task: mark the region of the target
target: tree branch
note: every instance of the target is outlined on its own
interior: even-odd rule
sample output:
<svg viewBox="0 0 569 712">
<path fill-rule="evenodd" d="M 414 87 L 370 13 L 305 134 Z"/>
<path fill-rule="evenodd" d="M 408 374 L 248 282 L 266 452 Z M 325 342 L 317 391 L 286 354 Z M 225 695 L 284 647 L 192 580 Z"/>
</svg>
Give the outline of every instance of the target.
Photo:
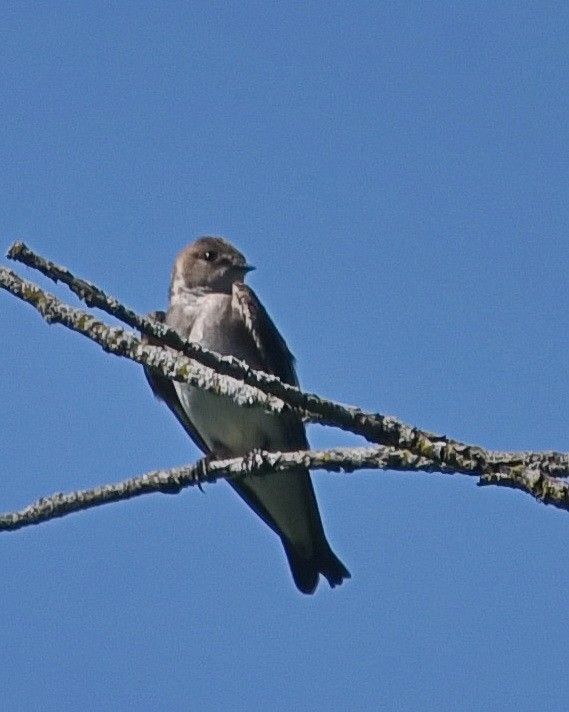
<svg viewBox="0 0 569 712">
<path fill-rule="evenodd" d="M 541 501 L 569 511 L 569 484 L 560 478 L 569 476 L 569 454 L 552 452 L 508 452 L 490 451 L 420 430 L 391 417 L 365 411 L 304 393 L 269 374 L 253 370 L 235 358 L 222 356 L 180 339 L 176 332 L 134 313 L 90 283 L 75 277 L 67 270 L 34 254 L 21 243 L 14 243 L 9 256 L 37 269 L 55 281 L 63 281 L 89 305 L 98 307 L 165 344 L 166 348 L 143 343 L 135 334 L 106 324 L 86 312 L 66 304 L 10 270 L 0 266 L 0 287 L 30 304 L 50 323 L 60 323 L 97 343 L 105 350 L 151 368 L 169 378 L 230 397 L 243 407 L 259 406 L 276 413 L 292 407 L 311 421 L 340 428 L 361 435 L 380 446 L 369 448 L 350 448 L 292 453 L 255 453 L 245 458 L 203 463 L 167 471 L 161 470 L 117 484 L 43 499 L 19 512 L 0 517 L 0 530 L 11 530 L 64 515 L 71 512 L 156 491 L 171 491 L 195 484 L 198 480 L 213 481 L 222 477 L 237 477 L 249 473 L 262 475 L 274 469 L 285 471 L 301 464 L 314 469 L 351 471 L 364 468 L 432 472 L 478 476 L 480 485 L 498 485 L 521 490 Z"/>
<path fill-rule="evenodd" d="M 141 476 L 87 490 L 82 490 L 66 494 L 59 493 L 43 498 L 19 511 L 0 515 L 0 531 L 12 531 L 65 516 L 71 513 L 156 492 L 171 494 L 190 486 L 199 485 L 203 482 L 214 482 L 220 479 L 231 479 L 251 475 L 263 477 L 274 471 L 287 472 L 301 465 L 308 468 L 347 473 L 363 469 L 422 472 L 438 472 L 451 475 L 456 474 L 455 469 L 443 463 L 436 465 L 428 458 L 420 456 L 407 450 L 378 446 L 374 447 L 340 448 L 329 450 L 302 451 L 285 453 L 254 452 L 243 458 L 207 462 L 203 459 L 192 465 L 164 470 L 153 471 Z M 569 506 L 569 483 L 547 476 L 532 468 L 511 470 L 508 474 L 493 475 L 481 484 L 492 484 L 522 490 L 542 502 L 567 510 Z"/>
<path fill-rule="evenodd" d="M 307 420 L 326 426 L 336 427 L 361 436 L 371 442 L 410 450 L 438 462 L 446 462 L 453 465 L 456 471 L 467 474 L 474 470 L 481 475 L 496 472 L 493 456 L 499 461 L 508 460 L 512 466 L 537 467 L 550 476 L 569 476 L 569 456 L 555 452 L 537 453 L 524 452 L 520 453 L 498 452 L 492 455 L 482 448 L 428 432 L 407 424 L 394 417 L 366 411 L 322 398 L 312 393 L 305 393 L 281 381 L 273 375 L 251 369 L 246 363 L 235 358 L 223 356 L 180 338 L 176 331 L 139 315 L 86 280 L 76 277 L 67 269 L 36 254 L 21 242 L 15 242 L 8 251 L 8 257 L 36 269 L 55 282 L 61 281 L 88 305 L 99 308 L 145 334 L 149 335 L 219 374 L 229 376 L 259 390 L 247 392 L 244 398 L 237 395 L 239 385 L 223 392 L 245 405 L 257 403 L 279 412 L 283 403 L 295 409 Z M 193 367 L 185 361 L 181 362 L 181 368 L 175 368 L 160 349 L 150 357 L 149 346 L 142 347 L 138 341 L 129 345 L 133 354 L 113 352 L 154 368 L 167 377 L 207 388 L 207 383 L 199 384 L 184 377 L 185 369 Z M 258 398 L 258 391 L 277 397 L 278 401 L 250 400 Z M 113 350 L 99 341 L 106 350 Z M 128 336 L 122 331 L 123 339 Z M 0 287 L 5 286 L 0 279 Z"/>
<path fill-rule="evenodd" d="M 196 343 L 183 340 L 176 331 L 158 322 L 142 317 L 86 280 L 76 277 L 66 268 L 44 258 L 30 250 L 24 243 L 16 242 L 9 249 L 7 256 L 37 270 L 55 282 L 62 282 L 89 306 L 95 306 L 130 326 L 172 348 L 223 375 L 230 376 L 277 398 L 296 410 L 307 419 L 324 426 L 336 427 L 359 435 L 371 442 L 417 450 L 423 454 L 433 447 L 433 443 L 445 443 L 450 446 L 471 447 L 474 458 L 476 448 L 410 426 L 394 417 L 364 411 L 360 409 L 322 398 L 312 393 L 306 393 L 280 380 L 276 376 L 252 369 L 243 361 L 231 356 L 227 357 L 201 347 Z"/>
<path fill-rule="evenodd" d="M 259 405 L 274 412 L 281 412 L 285 406 L 281 400 L 227 376 L 220 376 L 215 371 L 169 349 L 150 345 L 143 345 L 137 336 L 120 328 L 110 326 L 81 310 L 63 303 L 54 296 L 45 292 L 32 282 L 23 279 L 9 269 L 0 266 L 0 287 L 34 307 L 49 324 L 59 323 L 97 343 L 106 351 L 115 355 L 125 357 L 138 363 L 155 369 L 170 379 L 182 382 L 233 398 L 238 404 L 244 407 Z"/>
</svg>

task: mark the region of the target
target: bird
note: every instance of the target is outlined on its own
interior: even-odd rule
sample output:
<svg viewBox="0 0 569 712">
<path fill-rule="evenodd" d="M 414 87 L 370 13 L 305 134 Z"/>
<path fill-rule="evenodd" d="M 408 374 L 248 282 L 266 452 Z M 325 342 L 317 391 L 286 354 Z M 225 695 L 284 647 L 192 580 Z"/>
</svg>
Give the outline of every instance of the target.
<svg viewBox="0 0 569 712">
<path fill-rule="evenodd" d="M 169 291 L 168 312 L 154 312 L 154 317 L 177 331 L 180 337 L 225 356 L 233 356 L 246 362 L 251 368 L 275 375 L 285 383 L 298 387 L 294 358 L 285 341 L 255 293 L 244 281 L 246 275 L 254 269 L 231 243 L 220 237 L 204 236 L 181 250 L 174 261 Z M 291 410 L 279 413 L 268 412 L 259 407 L 242 408 L 227 396 L 215 394 L 188 384 L 172 381 L 150 368 L 145 368 L 146 377 L 155 396 L 166 403 L 189 436 L 207 457 L 217 459 L 245 456 L 256 450 L 288 452 L 309 449 L 306 433 L 300 416 Z M 295 585 L 304 594 L 314 594 L 321 574 L 333 588 L 352 576 L 332 550 L 326 538 L 308 468 L 300 466 L 288 472 L 274 472 L 262 477 L 250 475 L 228 481 L 232 488 L 278 536 L 282 543 Z M 157 343 L 148 337 L 147 343 Z"/>
</svg>

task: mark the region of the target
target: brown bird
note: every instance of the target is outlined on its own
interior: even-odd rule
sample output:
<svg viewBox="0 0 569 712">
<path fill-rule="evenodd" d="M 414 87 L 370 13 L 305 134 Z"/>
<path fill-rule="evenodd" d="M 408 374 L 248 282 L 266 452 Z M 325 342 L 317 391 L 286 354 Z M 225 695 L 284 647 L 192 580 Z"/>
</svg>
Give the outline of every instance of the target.
<svg viewBox="0 0 569 712">
<path fill-rule="evenodd" d="M 254 268 L 246 263 L 244 256 L 228 242 L 218 237 L 202 237 L 179 253 L 174 264 L 169 295 L 169 306 L 164 321 L 184 338 L 223 355 L 232 355 L 248 363 L 252 368 L 273 374 L 288 384 L 298 386 L 293 357 L 280 333 L 253 291 L 243 283 L 245 275 Z M 302 420 L 294 413 L 271 414 L 260 407 L 242 408 L 231 399 L 185 384 L 171 381 L 148 369 L 145 374 L 155 395 L 165 401 L 196 445 L 207 455 L 218 459 L 243 456 L 256 449 L 282 452 L 308 449 L 308 444 Z M 325 536 L 309 472 L 305 467 L 299 467 L 286 473 L 272 473 L 264 477 L 251 476 L 229 481 L 230 485 L 281 539 L 295 583 L 300 591 L 307 594 L 314 593 L 321 573 L 333 588 L 351 575 L 331 549 Z"/>
</svg>

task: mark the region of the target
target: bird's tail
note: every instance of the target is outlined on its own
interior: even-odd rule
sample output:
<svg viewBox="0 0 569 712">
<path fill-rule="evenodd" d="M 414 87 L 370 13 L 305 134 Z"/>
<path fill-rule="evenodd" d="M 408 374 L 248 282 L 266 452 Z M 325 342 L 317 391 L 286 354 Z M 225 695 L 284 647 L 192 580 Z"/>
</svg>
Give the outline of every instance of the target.
<svg viewBox="0 0 569 712">
<path fill-rule="evenodd" d="M 282 540 L 293 578 L 298 589 L 305 594 L 313 594 L 318 584 L 319 573 L 325 577 L 332 588 L 340 584 L 346 579 L 352 576 L 344 565 L 333 552 L 325 540 L 317 552 L 310 558 L 303 557 L 289 542 Z"/>
</svg>

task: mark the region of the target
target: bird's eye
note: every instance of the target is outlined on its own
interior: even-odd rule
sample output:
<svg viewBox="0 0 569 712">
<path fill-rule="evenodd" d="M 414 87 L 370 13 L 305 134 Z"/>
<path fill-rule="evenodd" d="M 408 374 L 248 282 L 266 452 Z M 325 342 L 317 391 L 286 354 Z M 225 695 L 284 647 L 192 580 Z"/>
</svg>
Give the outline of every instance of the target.
<svg viewBox="0 0 569 712">
<path fill-rule="evenodd" d="M 211 250 L 203 253 L 203 259 L 208 262 L 212 262 L 216 260 L 217 256 L 217 252 Z"/>
</svg>

